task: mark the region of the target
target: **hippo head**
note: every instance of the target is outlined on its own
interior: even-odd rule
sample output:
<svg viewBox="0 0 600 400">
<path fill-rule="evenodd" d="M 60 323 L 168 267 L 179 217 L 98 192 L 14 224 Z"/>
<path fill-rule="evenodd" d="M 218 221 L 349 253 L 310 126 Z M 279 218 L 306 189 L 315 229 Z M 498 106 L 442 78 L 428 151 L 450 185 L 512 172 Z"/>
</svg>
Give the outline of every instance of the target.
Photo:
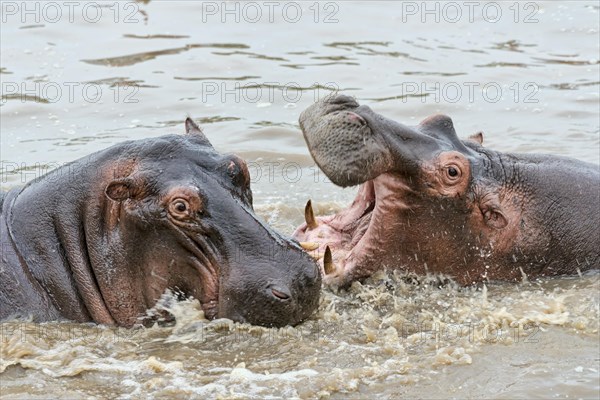
<svg viewBox="0 0 600 400">
<path fill-rule="evenodd" d="M 171 288 L 184 297 L 191 296 L 199 300 L 207 318 L 227 318 L 237 321 L 266 326 L 294 325 L 309 316 L 317 307 L 321 280 L 317 264 L 293 241 L 278 234 L 257 218 L 253 210 L 249 173 L 245 162 L 237 156 L 219 154 L 189 117 L 186 121 L 186 136 L 174 135 L 125 143 L 116 146 L 105 155 L 110 161 L 102 174 L 103 188 L 98 201 L 90 207 L 88 219 L 100 221 L 86 230 L 89 237 L 94 238 L 89 256 L 102 297 L 111 317 L 120 325 L 130 326 L 145 309 L 152 307 L 165 290 Z"/>
<path fill-rule="evenodd" d="M 300 125 L 312 157 L 333 183 L 343 187 L 361 184 L 357 197 L 349 207 L 335 215 L 314 219 L 311 203 L 306 206 L 306 222 L 295 231 L 294 236 L 305 248 L 317 251 L 316 258 L 323 258 L 322 267 L 326 283 L 344 286 L 354 280 L 367 276 L 382 266 L 412 265 L 411 270 L 418 272 L 433 272 L 448 271 L 440 265 L 459 266 L 472 261 L 466 258 L 468 246 L 474 248 L 502 230 L 507 224 L 507 213 L 502 210 L 492 185 L 481 184 L 487 179 L 483 172 L 486 159 L 479 150 L 482 137 L 480 133 L 465 141 L 460 140 L 455 133 L 451 119 L 443 115 L 435 115 L 424 120 L 417 127 L 408 127 L 388 119 L 357 103 L 353 98 L 342 95 L 334 95 L 317 102 L 300 115 Z M 502 238 L 496 237 L 499 244 Z"/>
</svg>

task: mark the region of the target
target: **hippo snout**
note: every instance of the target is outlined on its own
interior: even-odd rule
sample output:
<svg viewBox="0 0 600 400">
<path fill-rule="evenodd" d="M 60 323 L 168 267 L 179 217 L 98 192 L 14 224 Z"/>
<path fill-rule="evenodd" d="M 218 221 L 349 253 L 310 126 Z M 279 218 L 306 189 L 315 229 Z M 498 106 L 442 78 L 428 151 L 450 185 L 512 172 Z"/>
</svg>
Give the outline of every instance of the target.
<svg viewBox="0 0 600 400">
<path fill-rule="evenodd" d="M 333 95 L 320 100 L 306 109 L 301 115 L 299 120 L 301 129 L 309 151 L 317 164 L 330 179 L 336 184 L 344 187 L 359 184 L 371 179 L 392 167 L 391 154 L 386 144 L 377 133 L 386 128 L 368 107 L 359 105 L 355 98 L 345 95 Z"/>
<path fill-rule="evenodd" d="M 232 264 L 222 278 L 220 288 L 218 317 L 231 319 L 238 322 L 273 327 L 279 327 L 298 324 L 310 316 L 318 308 L 321 286 L 321 276 L 317 262 L 295 244 L 282 238 L 282 242 L 277 250 L 266 257 L 255 258 L 256 254 L 248 255 L 243 264 Z"/>
</svg>

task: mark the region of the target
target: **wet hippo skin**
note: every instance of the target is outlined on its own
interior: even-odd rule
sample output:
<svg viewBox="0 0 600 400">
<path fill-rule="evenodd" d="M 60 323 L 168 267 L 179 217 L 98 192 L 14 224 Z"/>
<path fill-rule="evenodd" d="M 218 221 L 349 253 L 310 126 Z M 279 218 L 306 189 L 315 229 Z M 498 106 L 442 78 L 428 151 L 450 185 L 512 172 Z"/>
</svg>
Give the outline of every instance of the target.
<svg viewBox="0 0 600 400">
<path fill-rule="evenodd" d="M 360 185 L 358 195 L 349 207 L 335 215 L 315 218 L 310 203 L 306 207 L 306 221 L 293 235 L 321 259 L 325 283 L 347 287 L 352 281 L 367 277 L 383 267 L 397 268 L 416 273 L 445 273 L 464 285 L 489 280 L 519 280 L 530 277 L 579 273 L 600 267 L 600 175 L 599 166 L 556 155 L 503 153 L 483 146 L 483 134 L 478 133 L 463 141 L 458 138 L 451 119 L 443 115 L 433 115 L 414 127 L 408 127 L 386 118 L 347 96 L 337 95 L 319 101 L 301 113 L 300 124 L 312 157 L 333 183 L 342 186 Z"/>
<path fill-rule="evenodd" d="M 317 264 L 293 241 L 272 230 L 254 215 L 249 174 L 245 162 L 235 155 L 222 155 L 215 150 L 195 123 L 187 118 L 185 135 L 172 135 L 120 143 L 57 169 L 25 185 L 2 194 L 1 211 L 0 320 L 21 317 L 41 321 L 64 319 L 129 327 L 143 320 L 147 309 L 151 308 L 168 288 L 182 296 L 198 298 L 207 318 L 223 317 L 264 326 L 281 326 L 299 323 L 317 308 L 321 281 Z"/>
</svg>

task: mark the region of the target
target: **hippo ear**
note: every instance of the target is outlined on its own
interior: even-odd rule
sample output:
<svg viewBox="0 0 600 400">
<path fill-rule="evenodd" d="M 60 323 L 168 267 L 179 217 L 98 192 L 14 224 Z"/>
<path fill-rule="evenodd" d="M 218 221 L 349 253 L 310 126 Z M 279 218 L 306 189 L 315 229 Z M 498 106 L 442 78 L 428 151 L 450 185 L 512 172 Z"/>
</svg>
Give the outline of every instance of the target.
<svg viewBox="0 0 600 400">
<path fill-rule="evenodd" d="M 508 221 L 502 210 L 501 206 L 500 201 L 496 193 L 488 193 L 482 197 L 479 204 L 480 210 L 484 220 L 487 225 L 492 228 L 497 229 L 502 229 L 508 225 Z"/>
<path fill-rule="evenodd" d="M 186 134 L 195 137 L 196 141 L 207 146 L 212 146 L 211 144 L 197 124 L 189 117 L 186 117 L 185 124 Z"/>
<path fill-rule="evenodd" d="M 480 145 L 483 145 L 483 131 L 482 133 L 481 131 L 469 136 L 467 139 L 469 141 L 476 143 Z"/>
<path fill-rule="evenodd" d="M 448 116 L 441 114 L 437 114 L 431 116 L 420 122 L 419 127 L 422 132 L 434 137 L 441 138 L 447 137 L 452 138 L 456 138 L 456 132 L 454 128 L 452 119 Z"/>
<path fill-rule="evenodd" d="M 126 199 L 134 197 L 137 191 L 134 184 L 133 179 L 129 178 L 124 178 L 120 179 L 116 179 L 108 184 L 105 190 L 105 195 L 110 199 L 114 201 L 119 202 L 126 200 Z"/>
</svg>

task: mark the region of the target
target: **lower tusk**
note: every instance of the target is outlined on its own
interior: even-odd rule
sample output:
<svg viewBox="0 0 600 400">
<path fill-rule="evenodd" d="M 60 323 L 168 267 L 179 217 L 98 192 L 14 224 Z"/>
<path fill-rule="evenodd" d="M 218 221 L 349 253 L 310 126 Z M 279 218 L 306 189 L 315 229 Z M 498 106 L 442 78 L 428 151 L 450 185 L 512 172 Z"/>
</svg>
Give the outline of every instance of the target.
<svg viewBox="0 0 600 400">
<path fill-rule="evenodd" d="M 324 271 L 327 276 L 335 271 L 335 267 L 333 263 L 331 251 L 328 245 L 325 250 L 324 257 Z"/>
<path fill-rule="evenodd" d="M 310 256 L 316 260 L 320 260 L 323 256 L 321 253 L 317 252 L 313 252 L 309 253 Z"/>
<path fill-rule="evenodd" d="M 315 229 L 318 225 L 318 224 L 314 216 L 314 212 L 313 212 L 311 200 L 308 200 L 308 201 L 305 207 L 305 220 L 308 228 L 311 229 Z"/>
<path fill-rule="evenodd" d="M 315 250 L 319 248 L 320 244 L 315 242 L 299 242 L 300 245 L 304 250 L 309 251 Z"/>
</svg>

